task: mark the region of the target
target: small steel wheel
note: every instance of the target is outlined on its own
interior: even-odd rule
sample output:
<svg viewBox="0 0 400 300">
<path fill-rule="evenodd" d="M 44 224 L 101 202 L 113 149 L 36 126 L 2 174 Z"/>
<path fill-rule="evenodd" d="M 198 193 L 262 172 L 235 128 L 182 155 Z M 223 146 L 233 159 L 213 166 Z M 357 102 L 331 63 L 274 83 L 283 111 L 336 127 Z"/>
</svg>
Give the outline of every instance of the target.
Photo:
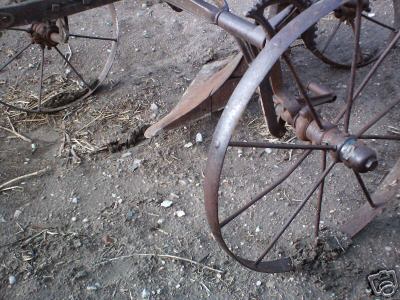
<svg viewBox="0 0 400 300">
<path fill-rule="evenodd" d="M 116 9 L 113 4 L 108 5 L 61 18 L 39 22 L 35 22 L 29 25 L 4 28 L 0 40 L 0 103 L 12 109 L 32 113 L 52 113 L 65 109 L 86 99 L 100 86 L 109 72 L 115 58 L 117 48 L 119 31 Z M 27 9 L 23 4 L 12 4 L 21 10 Z M 0 7 L 0 11 L 7 11 L 9 6 L 5 5 Z"/>
<path fill-rule="evenodd" d="M 352 60 L 352 51 L 355 40 L 356 0 L 349 4 L 342 6 L 323 18 L 313 27 L 302 36 L 306 46 L 315 55 L 324 62 L 335 67 L 344 68 L 350 68 Z M 362 34 L 360 37 L 357 62 L 358 67 L 366 66 L 378 59 L 382 52 L 395 35 L 400 28 L 400 3 L 396 0 L 381 0 L 377 1 L 367 0 L 363 0 L 363 7 L 361 24 L 362 30 Z"/>
<path fill-rule="evenodd" d="M 400 101 L 398 85 L 389 83 L 385 78 L 391 78 L 386 72 L 395 72 L 396 68 L 384 60 L 389 56 L 391 62 L 396 61 L 395 51 L 391 51 L 400 37 L 398 32 L 369 69 L 357 69 L 359 48 L 359 43 L 353 43 L 351 70 L 343 81 L 343 72 L 322 75 L 331 70 L 314 61 L 314 69 L 307 63 L 308 71 L 300 68 L 303 58 L 294 51 L 288 52 L 302 35 L 321 19 L 340 7 L 342 0 L 321 0 L 300 14 L 280 30 L 267 44 L 254 60 L 238 85 L 227 105 L 215 130 L 209 152 L 205 175 L 204 187 L 206 215 L 215 239 L 228 254 L 243 265 L 255 271 L 272 273 L 291 271 L 315 255 L 314 242 L 321 238 L 321 228 L 337 237 L 340 248 L 370 222 L 396 194 L 399 186 L 387 187 L 385 194 L 379 194 L 379 184 L 399 157 L 399 131 L 390 124 L 399 124 Z M 263 128 L 263 121 L 255 121 L 254 114 L 246 110 L 253 94 L 259 85 L 264 81 L 267 75 L 271 83 L 277 115 L 286 122 L 290 133 L 281 140 L 273 139 Z M 356 6 L 355 35 L 357 42 L 362 34 L 362 6 L 360 0 Z M 282 76 L 275 68 L 281 63 L 286 76 Z M 331 201 L 323 202 L 328 194 Z M 391 87 L 379 88 L 383 84 Z M 397 183 L 400 176 L 397 169 Z M 344 223 L 338 228 L 338 223 Z"/>
</svg>

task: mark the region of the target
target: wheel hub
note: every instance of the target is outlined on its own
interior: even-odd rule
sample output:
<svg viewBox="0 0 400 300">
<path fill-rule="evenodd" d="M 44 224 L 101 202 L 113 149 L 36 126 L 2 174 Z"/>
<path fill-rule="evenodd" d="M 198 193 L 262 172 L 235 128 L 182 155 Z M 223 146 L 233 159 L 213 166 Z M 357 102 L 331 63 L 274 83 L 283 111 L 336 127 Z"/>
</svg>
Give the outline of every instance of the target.
<svg viewBox="0 0 400 300">
<path fill-rule="evenodd" d="M 60 41 L 59 36 L 59 29 L 55 23 L 53 22 L 46 23 L 42 22 L 38 23 L 36 23 L 32 24 L 30 32 L 31 37 L 34 44 L 37 44 L 44 48 L 46 47 L 50 49 L 57 46 L 58 45 Z"/>
<path fill-rule="evenodd" d="M 315 145 L 329 145 L 335 148 L 331 153 L 335 159 L 342 162 L 348 167 L 360 173 L 365 173 L 374 170 L 378 164 L 377 154 L 374 150 L 368 147 L 360 140 L 353 136 L 342 131 L 335 125 L 322 119 L 322 124 L 323 128 L 320 128 L 317 123 L 313 118 L 308 107 L 299 101 L 297 101 L 298 105 L 285 108 L 285 104 L 294 102 L 279 98 L 275 98 L 275 101 L 278 102 L 278 110 L 280 113 L 280 118 L 292 126 L 295 130 L 296 136 L 301 140 L 310 142 Z"/>
</svg>

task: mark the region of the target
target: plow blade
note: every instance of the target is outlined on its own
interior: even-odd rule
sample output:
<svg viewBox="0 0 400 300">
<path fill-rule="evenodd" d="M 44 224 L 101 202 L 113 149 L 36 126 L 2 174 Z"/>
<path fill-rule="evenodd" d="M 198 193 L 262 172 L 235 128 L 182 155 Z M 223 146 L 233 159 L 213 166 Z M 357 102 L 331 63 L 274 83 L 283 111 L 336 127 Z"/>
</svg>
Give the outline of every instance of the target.
<svg viewBox="0 0 400 300">
<path fill-rule="evenodd" d="M 144 135 L 147 138 L 151 138 L 163 131 L 178 127 L 188 121 L 193 121 L 201 118 L 208 114 L 223 109 L 244 72 L 246 65 L 243 58 L 242 53 L 221 61 L 217 61 L 203 66 L 198 74 L 182 97 L 180 101 L 172 111 L 156 123 L 147 129 Z"/>
</svg>

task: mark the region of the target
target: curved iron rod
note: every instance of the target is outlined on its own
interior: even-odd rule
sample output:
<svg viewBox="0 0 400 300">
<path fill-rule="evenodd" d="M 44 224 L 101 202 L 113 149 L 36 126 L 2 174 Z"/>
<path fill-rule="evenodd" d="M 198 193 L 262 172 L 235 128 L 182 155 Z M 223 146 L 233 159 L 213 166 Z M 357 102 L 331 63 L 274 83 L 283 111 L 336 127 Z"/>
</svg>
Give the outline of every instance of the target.
<svg viewBox="0 0 400 300">
<path fill-rule="evenodd" d="M 369 122 L 357 132 L 356 137 L 358 138 L 369 129 L 374 125 L 382 118 L 388 113 L 396 106 L 399 104 L 400 104 L 400 97 L 399 99 L 390 104 L 389 105 L 384 111 L 380 113 L 376 116 Z"/>
<path fill-rule="evenodd" d="M 246 210 L 252 206 L 257 202 L 264 196 L 272 191 L 290 176 L 299 166 L 309 155 L 312 151 L 313 150 L 307 150 L 291 168 L 284 174 L 280 177 L 272 184 L 266 189 L 258 194 L 245 205 L 228 217 L 223 220 L 220 224 L 221 229 L 222 228 L 233 220 L 241 214 Z"/>
<path fill-rule="evenodd" d="M 323 127 L 320 119 L 310 99 L 307 94 L 307 92 L 304 86 L 301 81 L 301 80 L 296 71 L 289 57 L 285 53 L 282 55 L 292 74 L 298 88 L 303 98 L 307 105 L 310 110 L 310 112 L 317 124 L 319 128 L 319 129 L 323 129 Z"/>
<path fill-rule="evenodd" d="M 322 50 L 321 51 L 322 54 L 324 54 L 327 49 L 332 41 L 334 36 L 335 36 L 340 27 L 342 23 L 340 19 L 335 27 L 332 33 L 329 37 Z"/>
<path fill-rule="evenodd" d="M 383 61 L 384 60 L 400 38 L 400 31 L 399 31 L 383 52 L 379 59 L 375 62 L 373 66 L 360 85 L 354 94 L 353 101 L 355 101 L 360 95 L 363 90 L 370 80 L 374 75 L 377 70 L 381 65 Z M 346 107 L 344 107 L 335 118 L 334 120 L 334 124 L 336 124 L 341 120 L 344 115 L 346 111 Z"/>
<path fill-rule="evenodd" d="M 320 224 L 322 205 L 323 197 L 324 194 L 325 180 L 324 178 L 319 187 L 317 203 L 317 210 L 315 222 L 314 227 L 314 232 L 315 238 L 318 238 L 319 234 Z M 323 173 L 326 169 L 327 156 L 327 152 L 323 151 L 321 159 L 321 169 Z"/>
<path fill-rule="evenodd" d="M 356 16 L 355 33 L 354 31 L 355 36 L 355 40 L 354 49 L 351 68 L 351 73 L 348 86 L 347 95 L 346 106 L 346 110 L 344 122 L 344 132 L 347 133 L 349 132 L 350 117 L 354 100 L 354 91 L 356 75 L 360 46 L 361 22 L 362 4 L 362 0 L 357 0 Z"/>
<path fill-rule="evenodd" d="M 364 14 L 362 14 L 362 17 L 369 21 L 370 21 L 385 28 L 395 32 L 398 30 L 388 25 L 374 19 Z"/>
<path fill-rule="evenodd" d="M 41 109 L 42 99 L 43 81 L 44 65 L 44 47 L 41 47 L 41 59 L 40 76 L 40 81 L 39 94 L 38 107 L 38 111 L 42 110 Z"/>
<path fill-rule="evenodd" d="M 353 171 L 354 175 L 355 174 L 357 181 L 361 188 L 369 204 L 372 208 L 376 208 L 377 206 L 373 201 L 369 192 L 360 174 L 354 170 Z"/>
<path fill-rule="evenodd" d="M 357 138 L 362 139 L 368 139 L 385 140 L 400 141 L 400 135 L 362 135 Z"/>
<path fill-rule="evenodd" d="M 11 27 L 7 28 L 4 30 L 16 31 L 20 31 L 24 32 L 31 33 L 31 30 L 22 28 L 18 28 Z"/>
<path fill-rule="evenodd" d="M 295 144 L 275 143 L 253 142 L 243 142 L 233 141 L 228 144 L 231 147 L 235 147 L 256 148 L 261 148 L 282 149 L 290 149 L 311 150 L 337 150 L 336 146 L 330 145 L 299 145 Z"/>
<path fill-rule="evenodd" d="M 58 53 L 63 59 L 68 66 L 71 67 L 71 68 L 74 72 L 85 85 L 89 90 L 91 89 L 88 83 L 86 83 L 86 82 L 81 75 L 69 61 L 62 53 L 58 48 L 59 47 L 54 47 Z"/>
<path fill-rule="evenodd" d="M 117 42 L 117 40 L 116 38 L 100 37 L 92 36 L 88 35 L 74 34 L 69 33 L 68 36 L 78 38 L 90 39 L 97 40 L 112 41 Z"/>
<path fill-rule="evenodd" d="M 18 53 L 16 54 L 7 61 L 7 62 L 0 66 L 0 72 L 5 68 L 20 55 L 27 49 L 32 45 L 32 42 L 31 42 L 18 51 Z"/>
<path fill-rule="evenodd" d="M 305 198 L 300 204 L 296 210 L 292 215 L 287 221 L 279 232 L 275 235 L 273 239 L 267 247 L 267 248 L 260 256 L 255 262 L 255 265 L 258 265 L 268 253 L 276 243 L 289 226 L 300 212 L 308 201 L 309 199 L 324 180 L 325 178 L 336 164 L 337 162 L 338 161 L 333 161 L 330 165 L 319 177 L 316 183 L 315 183 L 310 191 Z"/>
</svg>

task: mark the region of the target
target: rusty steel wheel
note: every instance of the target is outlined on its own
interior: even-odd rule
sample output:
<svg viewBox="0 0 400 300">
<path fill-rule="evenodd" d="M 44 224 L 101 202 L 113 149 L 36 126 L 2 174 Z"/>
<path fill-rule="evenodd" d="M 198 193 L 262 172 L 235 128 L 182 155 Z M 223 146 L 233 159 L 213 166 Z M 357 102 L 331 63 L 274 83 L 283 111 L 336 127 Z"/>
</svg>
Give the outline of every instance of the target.
<svg viewBox="0 0 400 300">
<path fill-rule="evenodd" d="M 119 31 L 116 9 L 112 3 L 105 6 L 56 19 L 3 29 L 0 41 L 0 103 L 12 109 L 32 113 L 53 113 L 65 109 L 86 99 L 95 92 L 105 79 L 111 68 L 116 55 Z M 0 7 L 0 12 L 9 10 L 9 7 L 14 7 L 19 14 L 30 8 L 24 6 L 31 3 L 27 1 L 20 4 Z"/>
<path fill-rule="evenodd" d="M 355 11 L 354 6 L 343 6 L 323 18 L 307 33 L 303 37 L 305 44 L 312 52 L 315 55 L 324 62 L 335 67 L 344 68 L 350 68 L 352 59 L 352 48 L 354 43 L 355 33 Z M 360 45 L 357 64 L 360 67 L 368 65 L 378 59 L 384 49 L 393 38 L 400 27 L 400 2 L 396 0 L 379 0 L 375 1 L 369 0 L 363 0 L 364 5 L 361 19 L 362 34 L 360 37 Z M 372 44 L 371 41 L 377 41 Z"/>
<path fill-rule="evenodd" d="M 379 184 L 398 158 L 400 136 L 398 131 L 400 99 L 393 84 L 389 89 L 380 89 L 381 94 L 376 93 L 376 88 L 383 82 L 372 82 L 376 76 L 382 78 L 381 69 L 391 69 L 391 65 L 384 65 L 386 59 L 400 37 L 400 32 L 396 34 L 369 70 L 357 68 L 362 15 L 362 1 L 357 1 L 355 23 L 355 41 L 352 51 L 353 55 L 350 74 L 344 83 L 339 85 L 333 74 L 323 78 L 319 72 L 309 82 L 304 71 L 300 72 L 293 51 L 290 57 L 287 51 L 300 36 L 320 20 L 341 6 L 342 0 L 321 0 L 303 12 L 284 27 L 270 40 L 249 67 L 230 99 L 215 130 L 209 153 L 206 169 L 204 186 L 206 215 L 213 234 L 222 249 L 244 266 L 259 272 L 284 272 L 292 270 L 307 259 L 305 241 L 311 244 L 321 236 L 321 224 L 330 228 L 339 222 L 343 223 L 338 230 L 329 230 L 334 236 L 339 238 L 338 244 L 353 237 L 375 217 L 396 194 L 400 180 L 400 163 L 391 171 L 390 184 L 381 189 Z M 271 83 L 277 114 L 293 131 L 300 142 L 291 144 L 292 139 L 272 142 L 259 133 L 249 133 L 249 127 L 254 126 L 254 122 L 245 111 L 254 92 L 268 74 Z M 281 60 L 288 75 L 284 76 L 275 70 Z M 327 192 L 332 200 L 336 198 L 341 202 L 321 204 Z M 284 88 L 288 85 L 280 80 L 291 76 L 292 87 Z M 315 194 L 315 205 L 307 205 Z M 328 217 L 320 213 L 325 210 L 329 211 Z M 368 100 L 363 94 L 370 95 Z M 393 128 L 385 124 L 394 124 Z"/>
</svg>

